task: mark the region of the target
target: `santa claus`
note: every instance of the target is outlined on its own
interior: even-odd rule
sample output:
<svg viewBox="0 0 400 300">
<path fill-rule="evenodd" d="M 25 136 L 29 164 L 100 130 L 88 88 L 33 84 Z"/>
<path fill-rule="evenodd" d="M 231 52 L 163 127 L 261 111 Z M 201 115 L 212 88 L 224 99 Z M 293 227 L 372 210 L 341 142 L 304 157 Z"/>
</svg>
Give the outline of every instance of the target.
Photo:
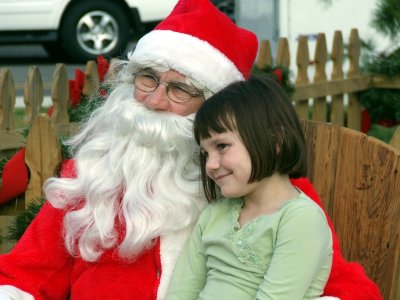
<svg viewBox="0 0 400 300">
<path fill-rule="evenodd" d="M 198 148 L 193 138 L 192 123 L 194 114 L 206 98 L 232 82 L 249 77 L 258 49 L 257 41 L 254 34 L 237 26 L 213 6 L 209 0 L 181 0 L 168 17 L 151 32 L 140 39 L 134 51 L 129 54 L 117 76 L 112 78 L 113 88 L 105 104 L 94 113 L 78 134 L 69 141 L 75 152 L 74 159 L 65 163 L 60 178 L 50 178 L 45 185 L 47 202 L 10 254 L 0 255 L 0 299 L 139 299 L 163 299 L 178 255 L 200 212 L 207 204 L 202 192 L 197 155 Z M 343 258 L 333 228 L 334 258 L 332 272 L 325 291 L 326 298 L 347 300 L 382 299 L 375 284 L 366 277 L 360 265 L 346 262 Z M 308 180 L 300 179 L 292 182 L 319 203 L 321 203 Z"/>
</svg>

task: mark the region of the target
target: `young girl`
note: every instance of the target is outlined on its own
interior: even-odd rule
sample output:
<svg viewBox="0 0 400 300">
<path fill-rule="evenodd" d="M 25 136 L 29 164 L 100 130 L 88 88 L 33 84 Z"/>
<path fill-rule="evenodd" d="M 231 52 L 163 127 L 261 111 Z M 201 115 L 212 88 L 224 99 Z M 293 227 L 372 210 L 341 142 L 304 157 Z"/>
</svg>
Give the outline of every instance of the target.
<svg viewBox="0 0 400 300">
<path fill-rule="evenodd" d="M 298 118 L 286 93 L 272 78 L 252 77 L 247 81 L 235 82 L 207 100 L 197 113 L 194 123 L 195 136 L 201 150 L 200 159 L 204 191 L 211 205 L 204 210 L 178 260 L 166 299 L 244 300 L 249 299 L 314 299 L 322 294 L 330 272 L 332 260 L 332 237 L 325 215 L 318 205 L 291 184 L 290 178 L 306 176 L 306 149 L 304 136 Z M 224 198 L 216 200 L 220 191 Z"/>
</svg>

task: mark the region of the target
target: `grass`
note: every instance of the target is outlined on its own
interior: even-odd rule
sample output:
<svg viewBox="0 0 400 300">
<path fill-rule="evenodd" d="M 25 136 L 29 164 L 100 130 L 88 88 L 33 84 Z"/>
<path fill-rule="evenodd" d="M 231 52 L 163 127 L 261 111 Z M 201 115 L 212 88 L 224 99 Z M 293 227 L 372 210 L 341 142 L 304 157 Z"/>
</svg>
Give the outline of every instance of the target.
<svg viewBox="0 0 400 300">
<path fill-rule="evenodd" d="M 372 124 L 371 128 L 368 132 L 367 135 L 372 136 L 376 138 L 385 142 L 385 143 L 389 143 L 397 127 L 396 126 L 392 127 L 386 127 L 376 124 Z"/>
<path fill-rule="evenodd" d="M 17 129 L 21 129 L 26 127 L 25 120 L 24 122 L 25 114 L 25 108 L 21 107 L 18 107 L 14 108 L 14 118 L 15 128 Z M 39 112 L 42 113 L 47 113 L 48 107 L 42 107 Z"/>
<path fill-rule="evenodd" d="M 24 123 L 25 109 L 26 108 L 14 108 L 14 116 L 15 128 L 20 129 L 25 127 Z"/>
</svg>

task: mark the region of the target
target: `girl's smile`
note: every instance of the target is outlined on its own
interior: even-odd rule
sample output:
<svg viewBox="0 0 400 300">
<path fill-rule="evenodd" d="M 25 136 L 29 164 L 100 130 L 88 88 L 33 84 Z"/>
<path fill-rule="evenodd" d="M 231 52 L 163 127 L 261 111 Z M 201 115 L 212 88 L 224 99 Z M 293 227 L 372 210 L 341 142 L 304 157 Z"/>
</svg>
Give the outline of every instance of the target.
<svg viewBox="0 0 400 300">
<path fill-rule="evenodd" d="M 229 174 L 225 174 L 219 175 L 215 177 L 215 181 L 221 181 L 229 175 L 233 173 L 227 173 Z"/>
</svg>

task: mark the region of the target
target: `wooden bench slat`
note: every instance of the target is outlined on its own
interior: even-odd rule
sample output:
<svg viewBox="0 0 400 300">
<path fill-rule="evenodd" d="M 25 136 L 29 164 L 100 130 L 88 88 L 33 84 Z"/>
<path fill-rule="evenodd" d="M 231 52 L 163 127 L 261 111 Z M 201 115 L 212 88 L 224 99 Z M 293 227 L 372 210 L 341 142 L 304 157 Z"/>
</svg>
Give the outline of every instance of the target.
<svg viewBox="0 0 400 300">
<path fill-rule="evenodd" d="M 399 299 L 400 293 L 398 284 L 400 279 L 400 224 L 398 220 L 400 215 L 400 178 L 398 173 L 400 166 L 400 151 L 376 139 L 354 130 L 325 123 L 310 121 L 302 121 L 308 147 L 310 167 L 309 176 L 315 188 L 321 197 L 332 220 L 342 246 L 343 254 L 346 259 L 361 263 L 364 267 L 368 276 L 374 280 L 380 288 L 384 299 L 394 300 Z"/>
</svg>

